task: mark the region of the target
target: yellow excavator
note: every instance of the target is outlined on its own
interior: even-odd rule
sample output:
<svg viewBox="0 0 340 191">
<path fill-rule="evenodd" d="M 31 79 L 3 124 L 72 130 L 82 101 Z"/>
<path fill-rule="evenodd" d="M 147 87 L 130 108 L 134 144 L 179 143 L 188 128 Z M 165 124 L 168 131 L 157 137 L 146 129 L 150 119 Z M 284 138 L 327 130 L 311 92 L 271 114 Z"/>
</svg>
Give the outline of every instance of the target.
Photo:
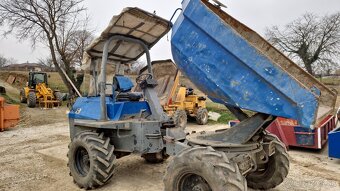
<svg viewBox="0 0 340 191">
<path fill-rule="evenodd" d="M 47 108 L 51 108 L 59 106 L 61 106 L 63 95 L 58 91 L 54 90 L 54 91 L 50 88 L 48 86 L 48 78 L 47 73 L 41 72 L 29 72 L 29 78 L 27 84 L 27 86 L 23 88 L 20 92 L 20 102 L 23 103 L 27 103 L 28 107 L 32 108 L 36 107 L 37 103 L 40 107 Z"/>
<path fill-rule="evenodd" d="M 192 117 L 196 119 L 197 124 L 201 125 L 205 125 L 208 121 L 208 112 L 206 108 L 206 99 L 204 96 L 200 96 L 195 94 L 193 88 L 182 87 L 177 88 L 180 86 L 179 80 L 181 75 L 179 70 L 176 75 L 174 84 L 171 91 L 169 95 L 168 102 L 162 106 L 164 110 L 169 116 L 172 116 L 175 123 L 176 124 L 181 127 L 186 127 L 187 121 L 188 116 Z"/>
<path fill-rule="evenodd" d="M 204 96 L 196 95 L 193 89 L 185 87 L 180 85 L 181 74 L 172 60 L 161 60 L 152 62 L 153 74 L 158 83 L 156 90 L 162 106 L 164 110 L 168 115 L 172 117 L 176 125 L 180 127 L 185 128 L 187 123 L 188 116 L 196 119 L 197 124 L 201 125 L 205 125 L 208 121 L 208 112 L 206 108 L 206 99 Z M 148 72 L 146 67 L 139 71 L 142 73 Z"/>
</svg>

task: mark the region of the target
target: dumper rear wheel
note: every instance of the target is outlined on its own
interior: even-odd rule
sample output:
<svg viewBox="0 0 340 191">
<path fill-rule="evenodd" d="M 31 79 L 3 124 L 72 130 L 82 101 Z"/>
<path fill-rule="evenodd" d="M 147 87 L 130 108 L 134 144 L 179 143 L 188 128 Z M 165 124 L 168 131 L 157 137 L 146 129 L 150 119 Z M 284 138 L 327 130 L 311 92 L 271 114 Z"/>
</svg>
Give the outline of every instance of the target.
<svg viewBox="0 0 340 191">
<path fill-rule="evenodd" d="M 189 190 L 212 191 L 218 190 L 219 191 L 242 191 L 247 190 L 247 184 L 245 179 L 240 172 L 238 166 L 234 162 L 230 161 L 224 153 L 219 151 L 215 151 L 212 147 L 191 147 L 193 148 L 186 149 L 182 151 L 170 162 L 164 179 L 165 191 L 182 191 Z"/>
<path fill-rule="evenodd" d="M 187 124 L 187 115 L 185 111 L 183 110 L 179 110 L 175 111 L 175 112 L 173 116 L 173 119 L 176 126 L 177 127 L 181 127 L 179 128 L 185 129 L 185 128 Z"/>
<path fill-rule="evenodd" d="M 73 178 L 75 183 L 81 188 L 88 189 L 92 189 L 101 186 L 107 182 L 112 177 L 115 166 L 115 160 L 116 158 L 114 154 L 114 146 L 110 144 L 110 139 L 104 136 L 104 133 L 99 134 L 99 133 L 89 131 L 78 134 L 69 145 L 68 160 L 69 158 L 68 166 L 70 170 L 70 174 Z"/>
<path fill-rule="evenodd" d="M 36 96 L 35 92 L 29 92 L 27 102 L 28 107 L 31 108 L 35 108 L 36 106 Z"/>
<path fill-rule="evenodd" d="M 27 103 L 27 98 L 25 94 L 25 90 L 23 89 L 21 89 L 20 92 L 20 103 Z"/>
<path fill-rule="evenodd" d="M 203 125 L 207 124 L 208 120 L 208 112 L 206 108 L 199 108 L 196 115 L 196 120 L 197 124 L 202 125 Z"/>
<path fill-rule="evenodd" d="M 250 174 L 246 177 L 248 184 L 249 187 L 251 188 L 263 190 L 267 190 L 275 187 L 282 183 L 287 176 L 289 171 L 289 160 L 286 148 L 279 140 L 277 137 L 271 134 L 267 134 L 265 138 L 269 141 L 274 141 L 275 147 L 275 154 L 271 156 L 270 155 L 269 161 L 265 166 L 265 167 L 255 172 Z"/>
</svg>

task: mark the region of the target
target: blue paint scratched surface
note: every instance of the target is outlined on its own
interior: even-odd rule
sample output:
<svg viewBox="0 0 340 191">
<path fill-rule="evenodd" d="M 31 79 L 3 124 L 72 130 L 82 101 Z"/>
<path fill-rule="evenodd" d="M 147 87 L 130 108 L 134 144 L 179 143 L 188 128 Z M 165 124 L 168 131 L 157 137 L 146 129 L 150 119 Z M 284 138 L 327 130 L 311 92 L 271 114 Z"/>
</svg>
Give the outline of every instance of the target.
<svg viewBox="0 0 340 191">
<path fill-rule="evenodd" d="M 127 101 L 125 102 L 115 102 L 111 97 L 107 97 L 106 100 L 107 110 L 107 114 L 109 119 L 114 121 L 118 121 L 127 116 L 138 116 L 142 110 L 146 113 L 152 114 L 151 113 L 148 103 L 146 101 L 134 102 Z M 69 118 L 73 119 L 77 119 L 100 120 L 100 97 L 83 97 L 77 99 L 71 110 L 69 114 Z"/>
<path fill-rule="evenodd" d="M 116 78 L 118 83 L 119 89 L 123 92 L 127 92 L 131 91 L 131 90 L 134 86 L 134 85 L 130 78 L 125 76 L 118 76 L 114 77 Z"/>
<path fill-rule="evenodd" d="M 315 135 L 316 131 L 315 129 L 313 130 L 309 128 L 300 127 L 296 126 L 294 129 L 296 141 L 297 144 L 303 146 L 314 146 L 315 144 Z"/>
<path fill-rule="evenodd" d="M 303 87 L 294 79 L 270 60 L 259 52 L 252 46 L 234 30 L 209 9 L 199 0 L 183 0 L 183 10 L 173 27 L 171 43 L 173 58 L 181 71 L 202 91 L 208 95 L 215 102 L 231 105 L 245 109 L 298 120 L 301 126 L 310 127 L 315 121 L 318 105 L 318 101 L 315 94 L 312 93 L 318 90 L 308 90 Z"/>
</svg>

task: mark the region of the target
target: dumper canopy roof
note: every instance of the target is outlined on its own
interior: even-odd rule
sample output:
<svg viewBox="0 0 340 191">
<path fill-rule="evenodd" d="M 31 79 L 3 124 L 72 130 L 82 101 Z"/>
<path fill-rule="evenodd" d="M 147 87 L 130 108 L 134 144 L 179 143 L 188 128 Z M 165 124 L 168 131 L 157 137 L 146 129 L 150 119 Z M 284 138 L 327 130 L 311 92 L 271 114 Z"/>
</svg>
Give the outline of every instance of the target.
<svg viewBox="0 0 340 191">
<path fill-rule="evenodd" d="M 143 41 L 146 46 L 150 49 L 166 34 L 168 33 L 171 28 L 171 23 L 168 21 L 154 14 L 150 13 L 138 8 L 125 8 L 122 13 L 113 17 L 110 22 L 107 28 L 102 32 L 100 36 L 93 41 L 85 50 L 83 64 L 86 66 L 82 68 L 84 69 L 88 68 L 91 60 L 99 60 L 102 58 L 103 50 L 106 41 L 111 37 L 115 35 L 120 35 L 125 36 Z M 146 52 L 140 44 L 118 40 L 113 40 L 109 46 L 108 58 L 108 62 L 121 63 L 128 63 L 137 60 Z"/>
</svg>

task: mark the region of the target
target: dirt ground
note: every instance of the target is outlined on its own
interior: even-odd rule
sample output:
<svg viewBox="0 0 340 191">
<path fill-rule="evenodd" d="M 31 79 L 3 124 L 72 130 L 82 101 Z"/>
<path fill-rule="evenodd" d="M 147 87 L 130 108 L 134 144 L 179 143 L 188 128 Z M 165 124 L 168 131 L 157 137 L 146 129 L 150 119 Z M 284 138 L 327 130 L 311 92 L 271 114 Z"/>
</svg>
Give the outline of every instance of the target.
<svg viewBox="0 0 340 191">
<path fill-rule="evenodd" d="M 43 121 L 39 124 L 42 126 L 20 126 L 14 129 L 0 133 L 0 190 L 14 190 L 18 191 L 23 190 L 63 190 L 67 191 L 80 190 L 73 182 L 68 171 L 66 154 L 69 141 L 69 136 L 68 125 L 65 117 L 65 108 L 46 111 L 37 108 L 25 111 L 30 114 L 32 118 L 38 117 L 41 112 L 50 113 L 49 115 L 59 119 L 60 123 L 53 123 L 45 125 Z M 340 191 L 340 160 L 331 160 L 327 158 L 327 149 L 320 152 L 314 151 L 299 150 L 295 149 L 289 151 L 291 161 L 290 170 L 288 177 L 282 185 L 272 190 L 277 191 L 295 190 L 298 191 L 302 190 L 319 191 L 323 190 L 332 191 Z M 171 158 L 165 162 L 160 164 L 148 164 L 139 156 L 135 155 L 131 155 L 117 160 L 118 166 L 116 169 L 113 177 L 109 183 L 98 190 L 143 191 L 148 191 L 152 190 L 159 191 L 163 190 L 163 184 L 162 179 L 167 165 Z M 201 126 L 190 124 L 188 128 L 191 131 L 212 130 L 225 127 L 223 125 Z M 39 116 L 40 120 L 49 122 L 45 116 Z"/>
<path fill-rule="evenodd" d="M 66 155 L 67 151 L 67 146 L 70 140 L 66 112 L 67 108 L 63 107 L 55 109 L 45 110 L 37 108 L 33 109 L 22 106 L 21 111 L 22 118 L 19 127 L 0 133 L 0 191 L 43 190 L 63 190 L 67 191 L 80 190 L 73 182 L 69 174 Z M 289 175 L 285 181 L 272 191 L 285 191 L 289 190 L 296 191 L 340 191 L 340 160 L 336 159 L 332 160 L 327 157 L 327 147 L 321 151 L 317 151 L 297 149 L 291 149 L 289 152 L 291 162 Z M 134 155 L 130 155 L 117 161 L 118 164 L 113 177 L 109 183 L 98 190 L 103 191 L 108 190 L 131 191 L 159 191 L 163 190 L 163 184 L 162 179 L 168 164 L 171 158 L 160 164 L 147 164 L 140 156 Z M 189 124 L 188 129 L 190 131 L 214 130 L 227 127 L 222 125 L 214 125 L 200 126 L 193 124 Z M 17 90 L 6 87 L 12 94 L 17 94 Z"/>
</svg>

